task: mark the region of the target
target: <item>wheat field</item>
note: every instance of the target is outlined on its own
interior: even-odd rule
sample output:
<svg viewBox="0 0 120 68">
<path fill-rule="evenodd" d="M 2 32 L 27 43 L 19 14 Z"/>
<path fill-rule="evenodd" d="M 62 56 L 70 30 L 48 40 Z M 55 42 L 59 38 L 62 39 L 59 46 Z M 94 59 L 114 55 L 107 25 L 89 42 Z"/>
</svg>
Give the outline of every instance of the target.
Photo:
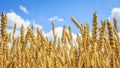
<svg viewBox="0 0 120 68">
<path fill-rule="evenodd" d="M 16 25 L 15 23 L 13 28 L 14 28 L 12 33 L 7 33 L 7 17 L 5 13 L 3 12 L 1 16 L 1 27 L 0 36 L 0 68 L 120 68 L 120 39 L 117 25 L 117 21 L 114 17 L 113 22 L 114 20 L 113 24 L 108 20 L 102 20 L 101 22 L 101 26 L 98 26 L 98 18 L 97 13 L 94 13 L 93 15 L 92 32 L 89 31 L 89 24 L 81 24 L 73 17 L 71 17 L 72 22 L 74 23 L 76 27 L 80 30 L 80 33 L 78 33 L 75 42 L 76 40 L 76 44 L 72 43 L 73 37 L 72 33 L 72 29 L 69 25 L 67 32 L 66 26 L 63 26 L 62 37 L 58 37 L 55 31 L 54 23 L 52 23 L 52 32 L 54 37 L 54 41 L 48 40 L 48 37 L 44 36 L 42 32 L 38 27 L 36 36 L 33 27 L 28 27 L 26 34 L 24 28 L 24 23 L 21 27 L 19 36 L 15 37 L 16 29 Z M 11 47 L 8 46 L 11 45 Z"/>
</svg>

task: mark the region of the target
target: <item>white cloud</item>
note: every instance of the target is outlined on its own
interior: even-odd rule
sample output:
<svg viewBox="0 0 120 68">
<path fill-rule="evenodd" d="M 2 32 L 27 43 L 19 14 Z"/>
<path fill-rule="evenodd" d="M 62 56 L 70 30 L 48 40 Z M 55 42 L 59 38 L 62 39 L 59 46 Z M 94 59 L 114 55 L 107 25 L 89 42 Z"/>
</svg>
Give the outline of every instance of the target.
<svg viewBox="0 0 120 68">
<path fill-rule="evenodd" d="M 16 39 L 18 35 L 19 37 L 20 31 L 21 30 L 16 30 L 15 34 L 14 35 L 14 36 Z M 13 29 L 7 29 L 7 33 L 9 33 L 13 34 Z"/>
<path fill-rule="evenodd" d="M 54 20 L 59 21 L 64 21 L 64 19 L 62 18 L 57 17 L 59 16 L 55 16 L 47 19 L 50 21 L 56 21 Z"/>
<path fill-rule="evenodd" d="M 43 27 L 41 25 L 34 23 L 32 23 L 34 30 L 35 34 L 37 33 L 37 29 L 38 27 L 41 31 Z"/>
<path fill-rule="evenodd" d="M 57 35 L 57 36 L 61 38 L 62 34 L 63 27 L 62 29 L 62 27 L 57 27 L 56 29 L 55 27 L 55 32 Z M 53 38 L 52 30 L 47 33 L 44 33 L 44 35 L 48 37 L 48 39 L 53 41 L 54 37 Z"/>
<path fill-rule="evenodd" d="M 36 20 L 32 20 L 32 24 L 36 30 L 37 28 L 42 29 L 43 27 L 41 25 L 36 23 Z"/>
<path fill-rule="evenodd" d="M 17 28 L 21 28 L 20 27 L 22 24 L 25 25 L 25 29 L 26 28 L 30 25 L 30 21 L 29 20 L 25 20 L 20 16 L 16 14 L 16 13 L 12 11 L 13 12 L 10 12 L 6 14 L 8 19 L 8 26 L 12 26 L 13 28 L 15 22 L 17 24 Z"/>
<path fill-rule="evenodd" d="M 23 18 L 15 13 L 16 12 L 11 11 L 11 12 L 6 13 L 7 17 L 7 21 L 8 25 L 6 26 L 11 27 L 12 27 L 12 29 L 10 28 L 7 29 L 7 32 L 10 33 L 11 32 L 12 34 L 13 30 L 13 27 L 16 22 L 17 27 L 15 35 L 15 37 L 19 36 L 20 32 L 20 30 L 19 30 L 22 24 L 24 25 L 25 32 L 26 34 L 27 28 L 28 27 L 30 27 L 30 25 L 34 25 L 35 30 L 38 26 L 39 29 L 42 29 L 42 26 L 38 24 L 36 24 L 36 23 L 32 21 L 32 22 L 28 20 L 23 19 Z M 1 15 L 0 17 L 0 24 L 1 24 Z M 0 29 L 1 29 L 1 28 L 0 27 Z M 1 26 L 1 25 L 0 25 L 0 26 Z"/>
<path fill-rule="evenodd" d="M 63 27 L 57 27 L 55 28 L 55 32 L 57 35 L 57 39 L 58 37 L 61 38 L 62 36 Z M 52 32 L 52 29 L 50 32 L 46 33 L 43 34 L 46 36 L 47 36 L 49 40 L 53 41 L 54 39 Z M 73 38 L 72 42 L 76 45 L 76 37 L 77 35 L 73 33 L 72 34 Z M 66 31 L 68 31 L 67 29 Z"/>
<path fill-rule="evenodd" d="M 27 9 L 25 9 L 27 8 L 21 5 L 19 6 L 20 10 L 21 10 L 25 13 L 28 14 L 29 13 Z"/>
<path fill-rule="evenodd" d="M 118 24 L 120 23 L 120 8 L 113 8 L 111 12 L 111 14 L 108 18 L 112 23 L 113 21 L 114 16 L 117 20 Z"/>
</svg>

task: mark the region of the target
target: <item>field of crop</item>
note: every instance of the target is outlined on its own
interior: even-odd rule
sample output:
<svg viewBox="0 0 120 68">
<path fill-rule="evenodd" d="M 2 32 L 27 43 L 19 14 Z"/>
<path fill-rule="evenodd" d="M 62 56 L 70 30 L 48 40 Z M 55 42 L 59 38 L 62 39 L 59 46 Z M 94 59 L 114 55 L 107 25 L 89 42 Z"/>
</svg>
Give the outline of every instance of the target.
<svg viewBox="0 0 120 68">
<path fill-rule="evenodd" d="M 93 16 L 92 32 L 89 31 L 89 24 L 81 24 L 73 17 L 71 17 L 71 19 L 76 26 L 80 31 L 76 38 L 76 44 L 75 44 L 72 42 L 73 38 L 72 33 L 72 29 L 69 25 L 68 32 L 65 25 L 63 28 L 62 35 L 62 37 L 61 38 L 57 36 L 56 32 L 55 34 L 54 23 L 52 23 L 52 32 L 54 37 L 54 41 L 48 40 L 48 37 L 44 36 L 41 30 L 39 29 L 37 29 L 37 33 L 35 36 L 34 28 L 32 27 L 28 27 L 26 34 L 24 28 L 24 23 L 21 27 L 19 36 L 15 37 L 16 27 L 17 27 L 15 23 L 13 31 L 12 33 L 8 33 L 7 30 L 7 17 L 5 13 L 2 13 L 1 17 L 1 21 L 0 41 L 0 68 L 120 68 L 120 39 L 117 25 L 117 21 L 114 17 L 113 22 L 114 20 L 113 24 L 108 20 L 101 21 L 101 26 L 98 26 L 98 20 L 97 13 L 94 13 Z M 8 44 L 12 46 L 10 48 L 8 45 Z"/>
</svg>

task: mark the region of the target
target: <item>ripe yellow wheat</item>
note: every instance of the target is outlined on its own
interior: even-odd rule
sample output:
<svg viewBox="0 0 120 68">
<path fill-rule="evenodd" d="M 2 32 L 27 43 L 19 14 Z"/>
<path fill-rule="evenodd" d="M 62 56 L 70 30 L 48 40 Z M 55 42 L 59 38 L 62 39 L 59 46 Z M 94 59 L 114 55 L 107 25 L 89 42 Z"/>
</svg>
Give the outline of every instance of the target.
<svg viewBox="0 0 120 68">
<path fill-rule="evenodd" d="M 103 21 L 101 21 L 101 25 L 102 26 L 98 27 L 98 23 L 97 19 L 98 19 L 97 13 L 94 13 L 93 16 L 93 25 L 92 34 L 91 36 L 89 30 L 89 26 L 87 23 L 82 26 L 74 17 L 71 17 L 71 19 L 76 26 L 80 29 L 80 33 L 78 34 L 77 35 L 76 40 L 73 40 L 78 44 L 74 44 L 73 41 L 72 29 L 69 25 L 67 32 L 66 26 L 63 27 L 62 38 L 58 37 L 55 31 L 54 24 L 54 22 L 52 22 L 52 31 L 54 39 L 54 41 L 48 40 L 48 38 L 43 35 L 42 31 L 38 28 L 37 29 L 37 33 L 35 36 L 33 25 L 32 27 L 28 27 L 27 32 L 26 34 L 24 31 L 24 23 L 21 27 L 19 36 L 15 37 L 16 29 L 17 25 L 15 24 L 14 23 L 14 28 L 12 33 L 7 33 L 7 17 L 5 13 L 2 13 L 1 18 L 1 23 L 0 46 L 0 68 L 120 68 L 120 41 L 118 32 L 117 21 L 115 18 L 113 19 L 114 23 L 114 27 L 112 27 L 112 25 L 110 21 L 109 20 Z M 8 46 L 11 45 L 11 47 Z"/>
</svg>

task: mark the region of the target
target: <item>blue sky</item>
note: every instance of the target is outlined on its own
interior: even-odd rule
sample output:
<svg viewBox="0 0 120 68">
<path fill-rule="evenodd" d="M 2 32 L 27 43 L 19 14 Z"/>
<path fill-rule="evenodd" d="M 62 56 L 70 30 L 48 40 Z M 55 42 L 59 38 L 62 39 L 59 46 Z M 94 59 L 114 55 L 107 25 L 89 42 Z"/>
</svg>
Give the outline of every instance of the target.
<svg viewBox="0 0 120 68">
<path fill-rule="evenodd" d="M 98 15 L 99 24 L 101 19 L 105 20 L 112 15 L 111 12 L 113 9 L 114 8 L 120 8 L 120 0 L 90 0 L 92 1 L 88 0 L 1 0 L 0 5 L 0 14 L 3 10 L 6 13 L 13 12 L 15 13 L 25 20 L 29 20 L 31 22 L 35 22 L 35 23 L 40 25 L 44 28 L 41 28 L 45 31 L 43 32 L 47 32 L 51 30 L 51 22 L 53 21 L 50 21 L 54 18 L 55 27 L 63 27 L 64 25 L 69 26 L 71 26 L 74 33 L 78 33 L 79 31 L 77 27 L 73 24 L 70 18 L 72 16 L 73 16 L 82 24 L 86 24 L 84 23 L 88 22 L 90 26 L 90 31 L 92 27 L 91 28 L 92 22 L 93 14 L 95 11 L 99 14 Z M 20 9 L 20 6 L 26 9 L 26 13 L 25 11 Z"/>
</svg>

